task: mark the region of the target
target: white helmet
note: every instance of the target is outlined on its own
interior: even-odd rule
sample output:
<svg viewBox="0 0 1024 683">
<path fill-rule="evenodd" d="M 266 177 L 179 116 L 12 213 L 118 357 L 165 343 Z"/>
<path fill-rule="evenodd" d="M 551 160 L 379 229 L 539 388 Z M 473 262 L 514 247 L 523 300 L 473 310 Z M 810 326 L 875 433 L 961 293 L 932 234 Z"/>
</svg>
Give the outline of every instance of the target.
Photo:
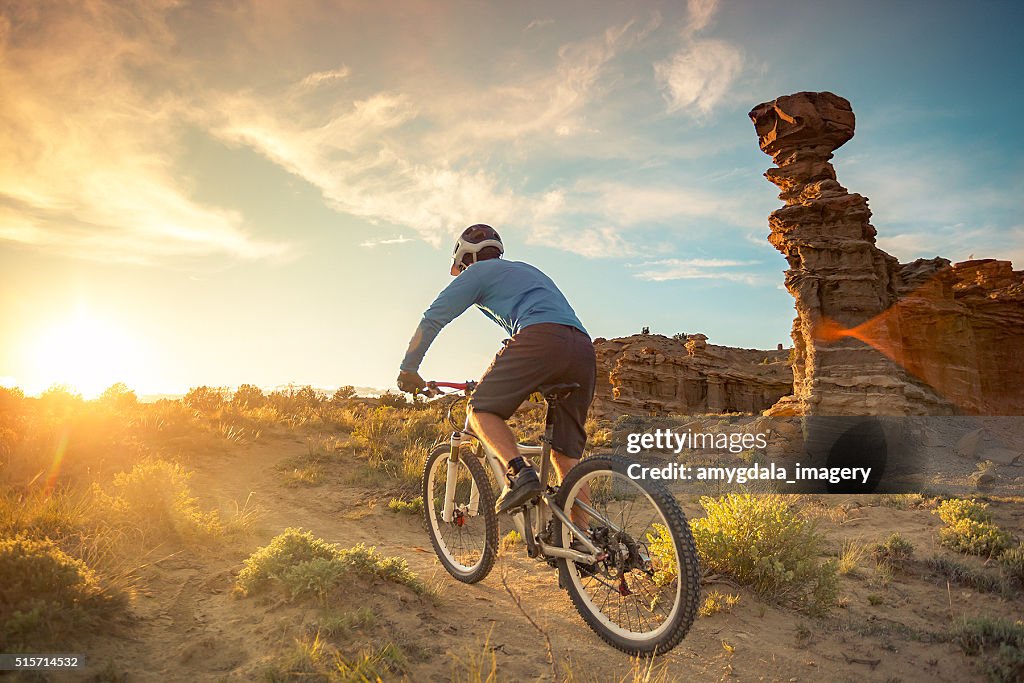
<svg viewBox="0 0 1024 683">
<path fill-rule="evenodd" d="M 486 247 L 496 247 L 500 256 L 504 251 L 502 241 L 497 232 L 490 226 L 483 224 L 475 224 L 463 231 L 455 245 L 451 270 L 451 275 L 455 276 L 471 264 L 477 262 L 477 254 Z M 471 260 L 467 263 L 464 257 L 471 254 Z"/>
</svg>

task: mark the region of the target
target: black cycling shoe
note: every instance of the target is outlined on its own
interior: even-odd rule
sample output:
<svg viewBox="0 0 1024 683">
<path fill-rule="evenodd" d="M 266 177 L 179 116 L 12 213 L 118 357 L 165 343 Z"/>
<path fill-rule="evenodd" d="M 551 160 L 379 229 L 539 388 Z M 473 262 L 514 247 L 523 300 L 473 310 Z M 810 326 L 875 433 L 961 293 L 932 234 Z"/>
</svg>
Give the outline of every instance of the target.
<svg viewBox="0 0 1024 683">
<path fill-rule="evenodd" d="M 495 503 L 495 513 L 502 514 L 522 506 L 541 493 L 542 489 L 537 472 L 531 467 L 521 469 L 517 476 L 508 475 L 509 484 L 505 488 Z"/>
</svg>

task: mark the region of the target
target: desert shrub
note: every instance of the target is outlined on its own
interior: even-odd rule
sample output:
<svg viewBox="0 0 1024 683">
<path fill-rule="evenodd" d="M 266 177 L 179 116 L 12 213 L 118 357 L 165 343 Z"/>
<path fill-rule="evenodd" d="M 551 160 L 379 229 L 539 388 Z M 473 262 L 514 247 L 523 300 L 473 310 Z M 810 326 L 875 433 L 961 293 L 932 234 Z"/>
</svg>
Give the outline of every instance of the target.
<svg viewBox="0 0 1024 683">
<path fill-rule="evenodd" d="M 867 547 L 862 543 L 858 541 L 850 539 L 844 539 L 839 557 L 838 567 L 837 568 L 840 575 L 858 576 L 859 572 L 859 566 L 861 562 L 867 554 Z"/>
<path fill-rule="evenodd" d="M 822 538 L 811 522 L 794 513 L 782 497 L 769 495 L 732 494 L 719 498 L 702 497 L 700 501 L 708 515 L 690 521 L 702 566 L 712 571 L 730 575 L 743 584 L 748 585 L 761 596 L 784 603 L 813 614 L 826 613 L 834 602 L 838 587 L 835 561 L 819 562 L 817 558 L 822 549 Z"/>
<path fill-rule="evenodd" d="M 0 537 L 12 537 L 22 532 L 32 537 L 57 539 L 76 533 L 82 525 L 91 502 L 88 497 L 61 488 L 51 491 L 42 490 L 25 493 L 5 492 L 0 494 Z"/>
<path fill-rule="evenodd" d="M 954 560 L 938 556 L 933 556 L 925 560 L 925 566 L 940 576 L 944 586 L 946 581 L 955 585 L 965 586 L 981 592 L 990 593 L 1003 593 L 1006 589 L 1006 584 L 998 577 L 979 570 L 974 569 Z"/>
<path fill-rule="evenodd" d="M 402 558 L 381 556 L 374 548 L 360 544 L 348 549 L 343 549 L 299 529 L 289 528 L 264 547 L 259 549 L 246 559 L 237 580 L 237 587 L 244 594 L 249 594 L 271 585 L 280 585 L 293 599 L 308 596 L 316 596 L 324 600 L 330 590 L 342 584 L 351 574 L 380 579 L 408 586 L 417 592 L 424 592 L 423 585 Z"/>
<path fill-rule="evenodd" d="M 972 655 L 980 653 L 983 649 L 995 647 L 1006 644 L 1024 648 L 1024 621 L 1019 620 L 1013 621 L 1001 618 L 983 617 L 976 618 L 966 618 L 956 625 L 954 632 L 955 639 L 965 654 Z"/>
<path fill-rule="evenodd" d="M 653 523 L 652 531 L 647 533 L 646 540 L 654 573 L 653 579 L 656 585 L 663 586 L 672 582 L 678 574 L 678 563 L 671 535 L 667 527 L 659 523 Z M 596 495 L 593 487 L 590 495 Z"/>
<path fill-rule="evenodd" d="M 43 411 L 51 416 L 62 416 L 76 410 L 80 410 L 84 403 L 81 395 L 75 392 L 69 387 L 65 385 L 54 384 L 39 395 L 39 404 Z"/>
<path fill-rule="evenodd" d="M 971 656 L 988 653 L 986 669 L 991 681 L 1020 681 L 1019 675 L 1024 672 L 1024 622 L 1000 618 L 979 617 L 970 619 L 966 618 L 957 624 L 953 632 L 953 637 L 964 653 Z M 991 656 L 994 650 L 995 657 Z"/>
<path fill-rule="evenodd" d="M 1024 542 L 1015 548 L 1007 550 L 1000 555 L 999 562 L 1004 573 L 1008 581 L 1019 586 L 1024 587 Z"/>
<path fill-rule="evenodd" d="M 409 402 L 404 394 L 402 393 L 393 392 L 389 390 L 382 393 L 378 398 L 379 405 L 382 406 L 396 408 L 403 408 L 408 406 Z"/>
<path fill-rule="evenodd" d="M 961 553 L 984 556 L 997 556 L 1009 547 L 1012 536 L 995 525 L 985 503 L 979 503 L 973 500 L 950 499 L 940 503 L 934 511 L 946 525 L 939 532 L 941 544 Z"/>
<path fill-rule="evenodd" d="M 500 550 L 504 552 L 508 551 L 522 544 L 523 538 L 516 529 L 511 530 L 503 536 L 500 542 Z"/>
<path fill-rule="evenodd" d="M 1011 645 L 1001 645 L 995 655 L 986 661 L 985 672 L 989 679 L 995 683 L 1018 683 L 1024 679 L 1024 648 Z"/>
<path fill-rule="evenodd" d="M 219 389 L 206 386 L 192 387 L 189 391 L 182 399 L 184 405 L 193 410 L 203 413 L 211 413 L 222 406 L 224 399 L 222 391 Z"/>
<path fill-rule="evenodd" d="M 263 392 L 259 387 L 249 384 L 242 384 L 237 388 L 232 397 L 231 402 L 237 407 L 249 410 L 260 408 L 267 404 L 267 399 Z"/>
<path fill-rule="evenodd" d="M 899 533 L 892 533 L 883 543 L 875 545 L 871 552 L 877 564 L 884 564 L 895 569 L 901 569 L 911 558 L 915 547 Z"/>
<path fill-rule="evenodd" d="M 732 608 L 740 601 L 740 596 L 735 594 L 723 594 L 718 591 L 710 591 L 698 611 L 699 616 L 703 617 L 707 617 L 723 611 L 727 613 L 731 612 Z"/>
<path fill-rule="evenodd" d="M 398 513 L 403 513 L 417 515 L 421 513 L 423 508 L 423 499 L 421 495 L 410 500 L 405 500 L 398 498 L 393 498 L 389 501 L 388 506 L 389 510 Z"/>
<path fill-rule="evenodd" d="M 0 458 L 4 458 L 12 453 L 16 445 L 22 441 L 25 435 L 26 412 L 26 404 L 23 393 L 19 388 L 0 387 Z M 4 464 L 1 459 L 0 464 Z"/>
<path fill-rule="evenodd" d="M 123 410 L 132 408 L 138 405 L 137 395 L 122 382 L 118 382 L 107 388 L 98 398 L 99 402 L 119 410 Z"/>
<path fill-rule="evenodd" d="M 371 627 L 375 625 L 377 619 L 372 609 L 366 605 L 353 611 L 339 613 L 327 611 L 317 623 L 317 632 L 331 637 L 348 634 L 352 631 Z"/>
<path fill-rule="evenodd" d="M 338 388 L 332 395 L 330 399 L 332 403 L 344 405 L 351 399 L 356 397 L 356 392 L 353 386 L 347 385 Z"/>
<path fill-rule="evenodd" d="M 356 425 L 353 435 L 359 443 L 366 451 L 371 459 L 382 459 L 388 456 L 391 446 L 391 438 L 398 430 L 398 412 L 395 408 L 383 406 L 375 409 Z"/>
<path fill-rule="evenodd" d="M 290 681 L 315 681 L 323 683 L 350 683 L 389 680 L 397 677 L 407 669 L 408 662 L 404 653 L 395 643 L 388 643 L 374 650 L 364 650 L 354 657 L 347 657 L 318 634 L 295 640 L 295 647 L 278 658 L 264 674 L 264 678 L 271 683 Z"/>
<path fill-rule="evenodd" d="M 131 471 L 116 473 L 109 493 L 95 484 L 93 490 L 97 510 L 106 517 L 113 517 L 121 523 L 136 526 L 146 537 L 152 532 L 167 533 L 181 537 L 191 537 L 217 535 L 223 530 L 217 512 L 202 512 L 187 483 L 192 475 L 178 464 L 160 460 L 146 460 L 135 465 Z"/>
<path fill-rule="evenodd" d="M 8 651 L 37 649 L 66 642 L 77 629 L 111 615 L 123 601 L 104 589 L 94 572 L 82 562 L 69 556 L 48 539 L 38 540 L 20 536 L 0 540 L 0 612 L 0 650 Z"/>
</svg>

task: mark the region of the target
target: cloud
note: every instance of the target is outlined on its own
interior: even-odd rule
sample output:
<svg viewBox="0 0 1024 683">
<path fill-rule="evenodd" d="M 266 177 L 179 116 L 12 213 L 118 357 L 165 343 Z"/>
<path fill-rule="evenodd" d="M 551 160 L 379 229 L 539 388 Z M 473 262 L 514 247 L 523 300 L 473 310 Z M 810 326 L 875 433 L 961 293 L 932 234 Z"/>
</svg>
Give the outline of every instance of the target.
<svg viewBox="0 0 1024 683">
<path fill-rule="evenodd" d="M 977 258 L 1013 259 L 1019 265 L 1024 254 L 1024 237 L 1019 230 L 1020 197 L 1024 191 L 1021 175 L 1008 174 L 982 180 L 967 167 L 950 163 L 947 155 L 905 144 L 897 146 L 880 141 L 880 146 L 853 158 L 836 162 L 838 179 L 851 190 L 867 197 L 873 215 L 871 221 L 878 231 L 877 245 L 903 262 L 939 256 L 955 261 L 966 260 L 972 253 Z"/>
<path fill-rule="evenodd" d="M 655 64 L 655 76 L 664 91 L 670 113 L 681 111 L 695 115 L 707 115 L 724 98 L 743 69 L 743 57 L 741 51 L 728 42 L 711 39 L 700 39 L 693 42 L 666 61 Z"/>
<path fill-rule="evenodd" d="M 689 33 L 697 33 L 701 31 L 709 25 L 718 8 L 718 0 L 689 0 L 687 8 L 688 12 L 688 24 L 685 30 Z"/>
<path fill-rule="evenodd" d="M 618 227 L 605 225 L 596 227 L 572 228 L 544 225 L 535 229 L 529 237 L 528 242 L 532 244 L 547 246 L 577 254 L 586 258 L 626 257 L 642 255 L 642 249 L 634 242 L 627 239 Z"/>
<path fill-rule="evenodd" d="M 333 70 L 315 72 L 308 75 L 300 81 L 300 85 L 307 88 L 314 88 L 329 82 L 346 79 L 350 73 L 349 67 L 344 66 Z"/>
<path fill-rule="evenodd" d="M 728 41 L 698 37 L 711 23 L 718 9 L 718 0 L 689 0 L 687 8 L 687 22 L 682 30 L 683 46 L 668 59 L 654 63 L 654 74 L 666 100 L 668 113 L 684 112 L 696 117 L 706 116 L 723 100 L 743 70 L 744 58 L 741 50 Z"/>
<path fill-rule="evenodd" d="M 390 238 L 374 240 L 366 240 L 359 245 L 366 248 L 371 248 L 388 245 L 403 244 L 416 241 L 411 238 L 407 238 L 403 234 L 395 238 Z"/>
<path fill-rule="evenodd" d="M 748 272 L 737 271 L 732 269 L 759 265 L 759 261 L 745 261 L 721 259 L 664 259 L 642 263 L 636 266 L 643 269 L 634 276 L 639 279 L 658 282 L 688 279 L 703 279 L 736 282 L 752 285 L 764 284 L 765 280 L 762 276 Z"/>
<path fill-rule="evenodd" d="M 450 87 L 443 97 L 427 83 L 409 83 L 401 87 L 354 97 L 343 88 L 327 109 L 307 108 L 302 101 L 257 90 L 210 94 L 194 108 L 195 119 L 223 141 L 249 147 L 319 189 L 327 204 L 340 212 L 408 228 L 435 246 L 468 224 L 482 220 L 490 223 L 513 224 L 532 232 L 556 218 L 561 205 L 558 190 L 523 191 L 520 184 L 499 173 L 491 158 L 504 145 L 525 141 L 542 149 L 544 142 L 594 130 L 586 124 L 586 108 L 604 92 L 601 80 L 608 64 L 640 34 L 629 20 L 584 40 L 561 45 L 552 64 L 517 73 L 512 81 L 489 84 L 480 89 L 467 84 Z M 586 228 L 599 244 L 610 244 L 608 229 Z"/>
<path fill-rule="evenodd" d="M 166 25 L 164 12 L 174 3 L 142 2 L 128 7 L 100 2 L 48 10 L 32 2 L 9 3 L 0 22 L 0 83 L 4 83 L 0 112 L 0 239 L 91 259 L 145 262 L 163 256 L 223 254 L 241 258 L 283 257 L 290 251 L 287 243 L 255 238 L 246 231 L 240 213 L 193 200 L 188 183 L 175 167 L 181 103 L 168 86 L 179 75 L 166 59 L 175 42 Z M 152 80 L 139 77 L 152 69 Z"/>
</svg>

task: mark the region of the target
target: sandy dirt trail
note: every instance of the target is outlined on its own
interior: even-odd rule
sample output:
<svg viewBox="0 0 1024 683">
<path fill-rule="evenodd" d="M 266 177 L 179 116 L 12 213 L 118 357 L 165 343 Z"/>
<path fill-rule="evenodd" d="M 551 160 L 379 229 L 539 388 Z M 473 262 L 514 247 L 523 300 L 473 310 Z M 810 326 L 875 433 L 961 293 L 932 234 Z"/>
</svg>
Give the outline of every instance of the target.
<svg viewBox="0 0 1024 683">
<path fill-rule="evenodd" d="M 228 509 L 247 503 L 260 511 L 254 533 L 213 548 L 181 552 L 156 562 L 140 571 L 142 590 L 133 604 L 134 623 L 89 655 L 93 662 L 112 661 L 112 670 L 132 672 L 128 680 L 210 681 L 263 680 L 268 663 L 309 626 L 311 609 L 232 595 L 233 582 L 244 558 L 287 527 L 299 527 L 345 548 L 363 542 L 386 555 L 402 556 L 425 582 L 437 589 L 437 600 L 424 599 L 401 587 L 382 586 L 380 595 L 354 595 L 352 605 L 368 604 L 381 615 L 382 623 L 406 650 L 417 654 L 408 666 L 408 680 L 451 680 L 455 660 L 469 661 L 489 648 L 495 653 L 500 680 L 553 680 L 542 634 L 534 629 L 501 584 L 503 572 L 525 608 L 549 634 L 562 678 L 570 666 L 577 680 L 631 680 L 631 658 L 605 645 L 578 617 L 566 593 L 558 589 L 556 572 L 527 558 L 521 547 L 502 554 L 489 578 L 471 587 L 449 578 L 437 561 L 419 517 L 388 511 L 389 494 L 340 483 L 336 472 L 322 484 L 310 487 L 288 487 L 279 466 L 289 458 L 307 452 L 305 439 L 279 436 L 208 458 L 195 456 L 193 488 L 205 507 Z M 960 681 L 978 679 L 978 674 L 952 643 L 928 642 L 912 634 L 927 632 L 931 609 L 913 606 L 920 598 L 911 588 L 895 587 L 914 623 L 910 637 L 898 638 L 903 612 L 864 617 L 880 628 L 860 628 L 856 609 L 845 609 L 827 620 L 815 620 L 762 602 L 739 586 L 705 586 L 740 594 L 741 602 L 732 612 L 698 620 L 682 644 L 655 662 L 668 670 L 670 680 L 707 681 Z M 894 523 L 892 510 L 880 510 L 877 515 L 867 510 L 860 522 L 866 533 L 873 524 L 880 534 Z M 921 535 L 934 533 L 931 514 L 917 522 Z"/>
</svg>

